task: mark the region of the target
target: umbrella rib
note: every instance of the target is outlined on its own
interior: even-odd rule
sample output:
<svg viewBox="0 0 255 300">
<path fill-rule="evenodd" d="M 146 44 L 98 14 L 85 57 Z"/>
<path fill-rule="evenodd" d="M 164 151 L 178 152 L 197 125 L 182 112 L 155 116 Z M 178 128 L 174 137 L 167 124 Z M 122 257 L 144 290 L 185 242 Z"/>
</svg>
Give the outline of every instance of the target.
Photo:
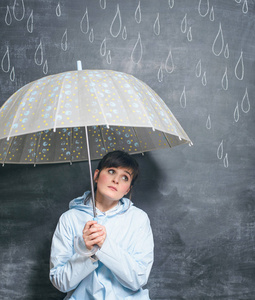
<svg viewBox="0 0 255 300">
<path fill-rule="evenodd" d="M 105 122 L 105 123 L 107 127 L 108 129 L 109 127 L 109 125 L 104 112 L 103 108 L 104 107 L 100 105 L 102 104 L 99 98 L 99 96 L 95 88 L 92 86 L 92 88 L 95 94 L 96 94 L 96 98 L 98 102 L 102 112 Z M 91 83 L 90 77 L 89 79 L 88 77 L 88 81 Z"/>
<path fill-rule="evenodd" d="M 71 131 L 70 144 L 70 165 L 72 165 L 73 160 L 72 162 L 73 155 L 72 153 L 73 149 L 72 151 L 73 141 L 73 127 L 71 127 Z"/>
<path fill-rule="evenodd" d="M 35 154 L 34 166 L 36 166 L 37 155 L 40 143 L 41 139 L 42 132 L 41 130 L 40 135 L 38 141 L 38 142 L 35 149 L 36 149 Z"/>
<path fill-rule="evenodd" d="M 121 100 L 121 98 L 118 91 L 117 86 L 115 83 L 114 79 L 113 81 L 111 74 L 110 76 L 110 72 L 107 72 L 108 75 L 111 80 L 112 83 L 115 88 L 116 93 L 119 97 Z M 142 104 L 141 106 L 145 114 L 146 115 L 149 122 L 150 123 L 153 130 L 154 132 L 154 126 L 153 126 L 151 121 L 150 120 L 148 116 L 148 114 L 144 108 Z M 128 114 L 126 114 L 127 116 L 128 118 Z M 128 80 L 127 82 L 129 83 Z"/>
<path fill-rule="evenodd" d="M 163 134 L 170 148 L 172 148 L 172 147 L 169 140 L 168 139 L 166 133 L 162 131 Z"/>
<path fill-rule="evenodd" d="M 56 132 L 56 128 L 57 124 L 56 125 L 57 121 L 57 117 L 60 105 L 60 102 L 62 98 L 62 93 L 63 89 L 64 81 L 66 77 L 65 75 L 62 80 L 62 82 L 59 95 L 57 106 L 55 115 L 55 119 L 54 123 L 53 132 Z"/>
<path fill-rule="evenodd" d="M 12 124 L 11 124 L 9 133 L 7 139 L 8 141 L 11 135 L 12 129 L 14 128 L 12 128 L 16 118 L 18 114 L 18 108 L 17 110 L 14 117 L 13 118 Z M 33 84 L 32 82 L 30 85 L 30 82 L 27 86 L 29 85 L 29 88 L 28 89 L 24 94 L 22 98 L 23 99 L 25 99 L 28 94 L 30 93 L 30 89 Z M 12 104 L 12 108 L 15 104 L 16 106 L 16 100 L 15 103 Z"/>
<path fill-rule="evenodd" d="M 152 95 L 153 96 L 158 99 L 157 104 L 164 112 L 166 109 L 169 110 L 171 112 L 168 107 L 155 91 L 148 86 L 144 83 L 136 79 L 140 85 L 141 84 L 144 87 L 149 90 Z M 178 137 L 186 140 L 189 141 L 189 139 L 188 137 L 180 125 L 178 121 L 174 116 L 172 113 L 171 113 L 171 117 L 174 119 L 178 126 L 176 126 L 180 129 L 183 136 L 184 137 L 180 137 L 180 134 L 176 132 L 178 135 Z M 155 111 L 154 107 L 151 104 L 151 102 L 149 102 L 151 107 Z M 165 106 L 165 108 L 162 107 Z"/>
<path fill-rule="evenodd" d="M 134 132 L 138 140 L 142 153 L 143 153 L 143 149 L 140 141 L 140 138 L 139 138 L 136 130 L 134 126 L 133 128 Z"/>
<path fill-rule="evenodd" d="M 3 161 L 2 166 L 4 166 L 4 164 L 7 158 L 9 150 L 14 139 L 14 137 L 12 137 L 9 143 L 8 148 L 6 152 L 6 155 Z M 8 142 L 8 139 L 7 140 Z"/>
<path fill-rule="evenodd" d="M 143 87 L 147 89 L 147 86 L 142 82 L 136 78 L 134 76 L 135 81 L 139 84 L 137 85 L 142 85 Z M 153 131 L 155 131 L 155 127 L 153 126 L 151 121 L 148 115 L 148 112 L 144 109 L 144 110 L 149 121 L 150 122 L 153 129 Z M 152 106 L 150 101 L 146 102 L 149 103 L 150 107 L 154 110 L 152 111 L 155 111 L 154 107 Z M 142 105 L 143 109 L 144 107 L 144 105 Z M 146 98 L 145 95 L 144 98 Z M 157 113 L 156 115 L 158 116 Z"/>
<path fill-rule="evenodd" d="M 107 151 L 106 146 L 104 141 L 104 137 L 102 129 L 102 128 L 99 124 L 99 130 L 100 128 L 101 135 L 103 146 L 107 153 Z"/>
</svg>

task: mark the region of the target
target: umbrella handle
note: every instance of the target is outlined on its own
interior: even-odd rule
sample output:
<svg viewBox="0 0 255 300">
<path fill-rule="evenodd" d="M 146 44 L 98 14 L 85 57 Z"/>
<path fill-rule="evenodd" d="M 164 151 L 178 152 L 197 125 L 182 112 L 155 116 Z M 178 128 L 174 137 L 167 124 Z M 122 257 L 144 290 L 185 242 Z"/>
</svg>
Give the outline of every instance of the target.
<svg viewBox="0 0 255 300">
<path fill-rule="evenodd" d="M 85 126 L 86 141 L 87 151 L 89 167 L 90 177 L 91 189 L 92 199 L 93 215 L 95 219 L 96 217 L 96 207 L 95 200 L 94 189 L 93 178 L 91 164 L 90 150 L 89 143 L 88 133 L 87 126 Z M 80 71 L 82 70 L 82 64 L 80 60 L 78 61 L 77 62 L 77 70 Z"/>
<path fill-rule="evenodd" d="M 95 219 L 96 217 L 96 209 L 95 198 L 94 191 L 93 178 L 91 164 L 90 152 L 89 145 L 88 133 L 87 126 L 85 126 L 86 141 L 87 149 L 88 159 L 89 167 L 90 177 L 91 189 L 92 201 L 93 215 Z"/>
<path fill-rule="evenodd" d="M 92 249 L 92 251 L 96 251 L 93 253 L 94 255 L 99 248 L 99 246 L 98 245 L 94 245 Z M 98 222 L 98 218 L 96 216 L 92 219 L 97 222 Z"/>
</svg>

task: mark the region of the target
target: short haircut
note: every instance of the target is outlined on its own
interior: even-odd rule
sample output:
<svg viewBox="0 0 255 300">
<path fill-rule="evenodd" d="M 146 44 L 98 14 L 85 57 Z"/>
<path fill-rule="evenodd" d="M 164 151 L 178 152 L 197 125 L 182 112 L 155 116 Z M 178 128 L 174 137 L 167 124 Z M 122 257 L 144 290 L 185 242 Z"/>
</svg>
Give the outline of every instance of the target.
<svg viewBox="0 0 255 300">
<path fill-rule="evenodd" d="M 110 152 L 105 155 L 99 163 L 97 169 L 99 170 L 99 174 L 102 169 L 114 167 L 112 168 L 118 168 L 120 167 L 129 169 L 132 171 L 131 174 L 132 175 L 131 186 L 133 186 L 138 176 L 139 172 L 139 166 L 137 161 L 132 156 L 125 152 L 124 151 L 116 150 L 117 151 Z"/>
</svg>

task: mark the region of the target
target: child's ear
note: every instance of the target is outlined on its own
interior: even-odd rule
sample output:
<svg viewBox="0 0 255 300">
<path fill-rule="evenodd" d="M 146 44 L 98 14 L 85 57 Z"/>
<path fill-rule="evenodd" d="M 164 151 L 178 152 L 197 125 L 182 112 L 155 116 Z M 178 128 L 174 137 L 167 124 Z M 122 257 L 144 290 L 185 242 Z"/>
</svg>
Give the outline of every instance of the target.
<svg viewBox="0 0 255 300">
<path fill-rule="evenodd" d="M 94 181 L 97 182 L 99 174 L 99 170 L 97 168 L 94 173 Z"/>
</svg>

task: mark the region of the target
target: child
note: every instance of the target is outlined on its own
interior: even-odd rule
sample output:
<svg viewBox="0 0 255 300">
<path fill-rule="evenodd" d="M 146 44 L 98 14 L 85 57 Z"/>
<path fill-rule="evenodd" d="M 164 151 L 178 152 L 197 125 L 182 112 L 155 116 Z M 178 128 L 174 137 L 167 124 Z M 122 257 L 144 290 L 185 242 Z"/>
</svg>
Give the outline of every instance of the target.
<svg viewBox="0 0 255 300">
<path fill-rule="evenodd" d="M 95 197 L 97 216 L 98 221 L 93 221 L 93 210 L 91 202 L 91 193 L 87 192 L 82 196 L 71 201 L 69 206 L 70 210 L 66 212 L 61 216 L 55 231 L 52 241 L 50 264 L 50 279 L 53 285 L 62 292 L 67 292 L 66 299 L 86 300 L 91 299 L 107 300 L 130 299 L 149 300 L 148 290 L 141 289 L 147 282 L 153 262 L 153 238 L 149 220 L 147 214 L 140 209 L 136 208 L 129 199 L 124 197 L 130 192 L 138 175 L 138 164 L 132 156 L 122 151 L 113 151 L 104 156 L 94 174 L 95 188 Z M 83 256 L 75 252 L 74 245 L 74 237 L 82 235 L 87 251 L 97 250 L 95 254 L 90 257 Z"/>
</svg>

